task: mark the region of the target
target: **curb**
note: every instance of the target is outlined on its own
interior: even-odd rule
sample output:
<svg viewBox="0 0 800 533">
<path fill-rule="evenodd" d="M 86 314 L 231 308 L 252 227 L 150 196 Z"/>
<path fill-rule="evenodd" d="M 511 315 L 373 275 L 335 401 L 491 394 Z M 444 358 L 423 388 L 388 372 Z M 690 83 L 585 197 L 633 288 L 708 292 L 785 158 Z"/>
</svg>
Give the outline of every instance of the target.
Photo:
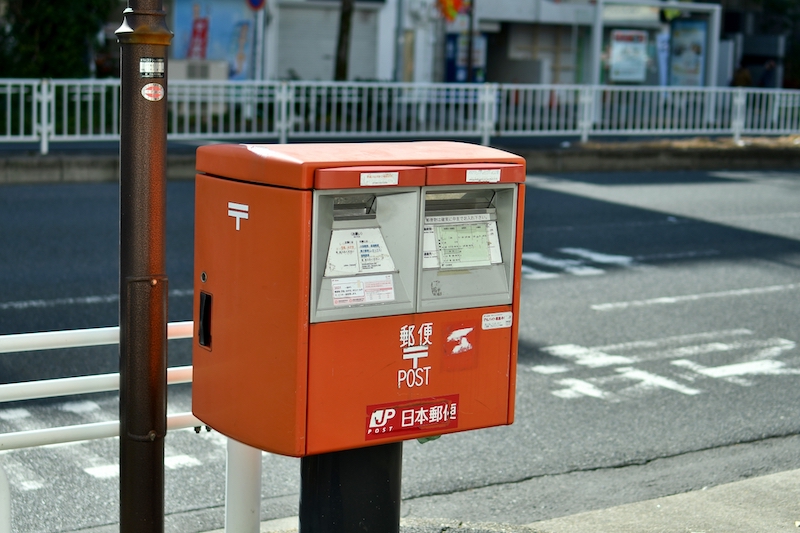
<svg viewBox="0 0 800 533">
<path fill-rule="evenodd" d="M 685 148 L 644 146 L 633 143 L 610 143 L 606 146 L 576 147 L 556 149 L 509 149 L 526 158 L 528 173 L 587 172 L 713 170 L 732 169 L 800 169 L 800 147 L 777 147 L 749 146 L 730 148 Z M 0 184 L 65 183 L 92 182 L 115 182 L 119 180 L 119 155 L 82 155 L 16 156 L 0 158 Z M 169 180 L 189 180 L 195 177 L 195 154 L 167 155 L 167 175 Z"/>
</svg>

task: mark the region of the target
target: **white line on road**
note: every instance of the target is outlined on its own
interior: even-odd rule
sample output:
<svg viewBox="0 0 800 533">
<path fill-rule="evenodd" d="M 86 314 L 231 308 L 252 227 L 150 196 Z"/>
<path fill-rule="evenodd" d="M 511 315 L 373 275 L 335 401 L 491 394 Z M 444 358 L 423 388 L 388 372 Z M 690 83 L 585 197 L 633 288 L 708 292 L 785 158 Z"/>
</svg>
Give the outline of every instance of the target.
<svg viewBox="0 0 800 533">
<path fill-rule="evenodd" d="M 675 391 L 687 395 L 696 395 L 701 393 L 702 391 L 688 387 L 667 378 L 650 373 L 645 371 L 632 368 L 618 368 L 617 371 L 625 378 L 640 382 L 641 387 L 648 389 L 663 388 Z"/>
<path fill-rule="evenodd" d="M 571 274 L 579 276 L 594 275 L 604 274 L 604 270 L 585 265 L 582 261 L 571 259 L 558 259 L 548 257 L 536 252 L 527 252 L 522 254 L 522 260 L 533 263 L 545 266 L 562 269 Z"/>
<path fill-rule="evenodd" d="M 521 265 L 521 271 L 523 278 L 528 279 L 550 279 L 559 277 L 559 275 L 555 273 L 546 272 L 535 269 L 527 265 Z"/>
<path fill-rule="evenodd" d="M 784 363 L 780 361 L 770 360 L 761 360 L 715 367 L 706 367 L 688 360 L 674 360 L 671 364 L 681 367 L 686 368 L 706 376 L 716 378 L 725 378 L 742 376 L 747 375 L 795 375 L 800 374 L 800 369 L 790 369 L 784 368 Z"/>
<path fill-rule="evenodd" d="M 666 337 L 646 340 L 621 343 L 591 347 L 596 350 L 609 351 L 645 348 L 654 348 L 663 345 L 678 344 L 688 342 L 693 342 L 699 340 L 717 339 L 721 337 L 753 335 L 753 331 L 743 328 L 736 329 L 706 332 Z"/>
<path fill-rule="evenodd" d="M 629 357 L 608 354 L 604 352 L 594 349 L 571 344 L 555 345 L 542 348 L 542 351 L 551 355 L 574 360 L 576 364 L 592 368 L 596 368 L 624 364 L 633 364 L 638 361 Z"/>
<path fill-rule="evenodd" d="M 81 297 L 75 297 L 61 298 L 46 300 L 42 299 L 7 302 L 0 303 L 0 311 L 7 310 L 21 310 L 33 308 L 44 308 L 69 305 L 105 304 L 119 301 L 119 294 L 113 295 L 101 295 Z M 192 295 L 194 290 L 170 290 L 169 296 L 178 297 Z"/>
<path fill-rule="evenodd" d="M 88 474 L 99 479 L 108 479 L 120 476 L 119 475 L 119 464 L 107 464 L 105 465 L 96 466 L 85 468 L 84 471 Z"/>
<path fill-rule="evenodd" d="M 650 299 L 596 304 L 590 306 L 590 308 L 596 311 L 604 311 L 619 310 L 656 305 L 663 305 L 697 301 L 706 299 L 747 296 L 780 292 L 800 289 L 800 282 L 795 284 L 779 285 L 705 293 L 685 295 L 669 297 L 662 297 Z"/>
<path fill-rule="evenodd" d="M 570 368 L 562 365 L 537 365 L 529 368 L 531 370 L 540 374 L 547 375 L 569 372 Z"/>
<path fill-rule="evenodd" d="M 589 260 L 596 263 L 614 265 L 624 267 L 631 267 L 637 265 L 632 257 L 628 256 L 607 254 L 596 252 L 590 250 L 579 248 L 560 248 L 559 251 L 566 254 L 573 255 Z"/>
<path fill-rule="evenodd" d="M 174 455 L 176 456 L 165 457 L 164 462 L 165 467 L 172 470 L 182 468 L 188 467 L 199 466 L 202 464 L 199 460 L 191 456 L 185 455 Z"/>
<path fill-rule="evenodd" d="M 552 394 L 565 399 L 573 399 L 585 396 L 603 399 L 609 399 L 612 395 L 603 391 L 594 385 L 586 381 L 572 378 L 558 380 L 557 384 L 567 387 L 561 390 L 553 391 Z"/>
</svg>

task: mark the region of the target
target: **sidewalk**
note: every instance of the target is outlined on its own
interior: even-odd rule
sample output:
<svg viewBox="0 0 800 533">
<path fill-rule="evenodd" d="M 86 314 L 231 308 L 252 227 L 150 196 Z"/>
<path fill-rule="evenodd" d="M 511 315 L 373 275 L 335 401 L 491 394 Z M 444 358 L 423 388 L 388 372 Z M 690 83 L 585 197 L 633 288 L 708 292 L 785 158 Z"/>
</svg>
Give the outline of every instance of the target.
<svg viewBox="0 0 800 533">
<path fill-rule="evenodd" d="M 800 531 L 800 470 L 794 470 L 686 493 L 548 520 L 525 525 L 468 523 L 449 520 L 402 519 L 401 533 L 565 533 L 587 532 L 596 533 L 775 533 Z M 297 517 L 262 522 L 261 533 L 297 533 Z M 209 533 L 224 533 L 223 529 Z"/>
</svg>

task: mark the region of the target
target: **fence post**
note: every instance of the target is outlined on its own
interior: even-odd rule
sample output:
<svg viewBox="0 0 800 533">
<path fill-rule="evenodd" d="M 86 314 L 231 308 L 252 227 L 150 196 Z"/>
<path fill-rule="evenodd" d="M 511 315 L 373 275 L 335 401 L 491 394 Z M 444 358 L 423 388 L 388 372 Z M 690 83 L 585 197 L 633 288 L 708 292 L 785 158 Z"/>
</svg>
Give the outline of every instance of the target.
<svg viewBox="0 0 800 533">
<path fill-rule="evenodd" d="M 40 155 L 46 155 L 49 153 L 49 137 L 52 126 L 50 123 L 50 105 L 52 98 L 50 80 L 44 79 L 40 82 L 36 96 L 39 104 L 38 113 L 39 114 L 36 126 L 40 140 Z"/>
<path fill-rule="evenodd" d="M 0 465 L 0 533 L 11 533 L 11 496 L 9 483 L 4 470 Z"/>
<path fill-rule="evenodd" d="M 227 444 L 226 488 L 225 509 L 225 533 L 258 533 L 260 528 L 261 477 L 262 467 L 262 451 L 229 438 Z"/>
<path fill-rule="evenodd" d="M 279 139 L 279 143 L 284 144 L 288 143 L 288 137 L 292 122 L 290 115 L 289 117 L 290 109 L 289 102 L 291 98 L 292 89 L 288 82 L 282 82 L 277 89 L 275 102 L 276 108 L 275 112 L 276 120 L 276 127 Z"/>
<path fill-rule="evenodd" d="M 581 118 L 579 126 L 581 134 L 581 142 L 583 143 L 587 142 L 592 128 L 594 117 L 594 107 L 596 86 L 588 86 L 586 87 L 581 87 L 579 95 L 579 100 L 581 107 Z"/>
<path fill-rule="evenodd" d="M 496 128 L 496 104 L 498 100 L 500 89 L 499 84 L 484 84 L 480 93 L 480 102 L 482 122 L 480 126 L 481 132 L 481 144 L 487 146 L 490 144 L 491 136 L 495 134 Z"/>
<path fill-rule="evenodd" d="M 734 142 L 738 144 L 741 140 L 742 133 L 744 128 L 746 105 L 746 93 L 744 89 L 738 88 L 735 93 L 733 101 L 733 114 L 731 124 Z"/>
</svg>

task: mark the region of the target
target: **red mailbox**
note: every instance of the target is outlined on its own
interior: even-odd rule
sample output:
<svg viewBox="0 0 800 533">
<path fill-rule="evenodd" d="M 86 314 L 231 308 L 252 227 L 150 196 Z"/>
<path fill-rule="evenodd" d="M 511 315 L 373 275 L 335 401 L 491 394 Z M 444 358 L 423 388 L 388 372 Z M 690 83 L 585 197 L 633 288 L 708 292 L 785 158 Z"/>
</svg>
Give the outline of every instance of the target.
<svg viewBox="0 0 800 533">
<path fill-rule="evenodd" d="M 212 145 L 198 149 L 196 189 L 193 412 L 207 425 L 236 440 L 270 452 L 297 457 L 511 423 L 514 407 L 525 168 L 523 158 L 492 148 L 452 142 L 401 143 L 264 145 Z"/>
</svg>

